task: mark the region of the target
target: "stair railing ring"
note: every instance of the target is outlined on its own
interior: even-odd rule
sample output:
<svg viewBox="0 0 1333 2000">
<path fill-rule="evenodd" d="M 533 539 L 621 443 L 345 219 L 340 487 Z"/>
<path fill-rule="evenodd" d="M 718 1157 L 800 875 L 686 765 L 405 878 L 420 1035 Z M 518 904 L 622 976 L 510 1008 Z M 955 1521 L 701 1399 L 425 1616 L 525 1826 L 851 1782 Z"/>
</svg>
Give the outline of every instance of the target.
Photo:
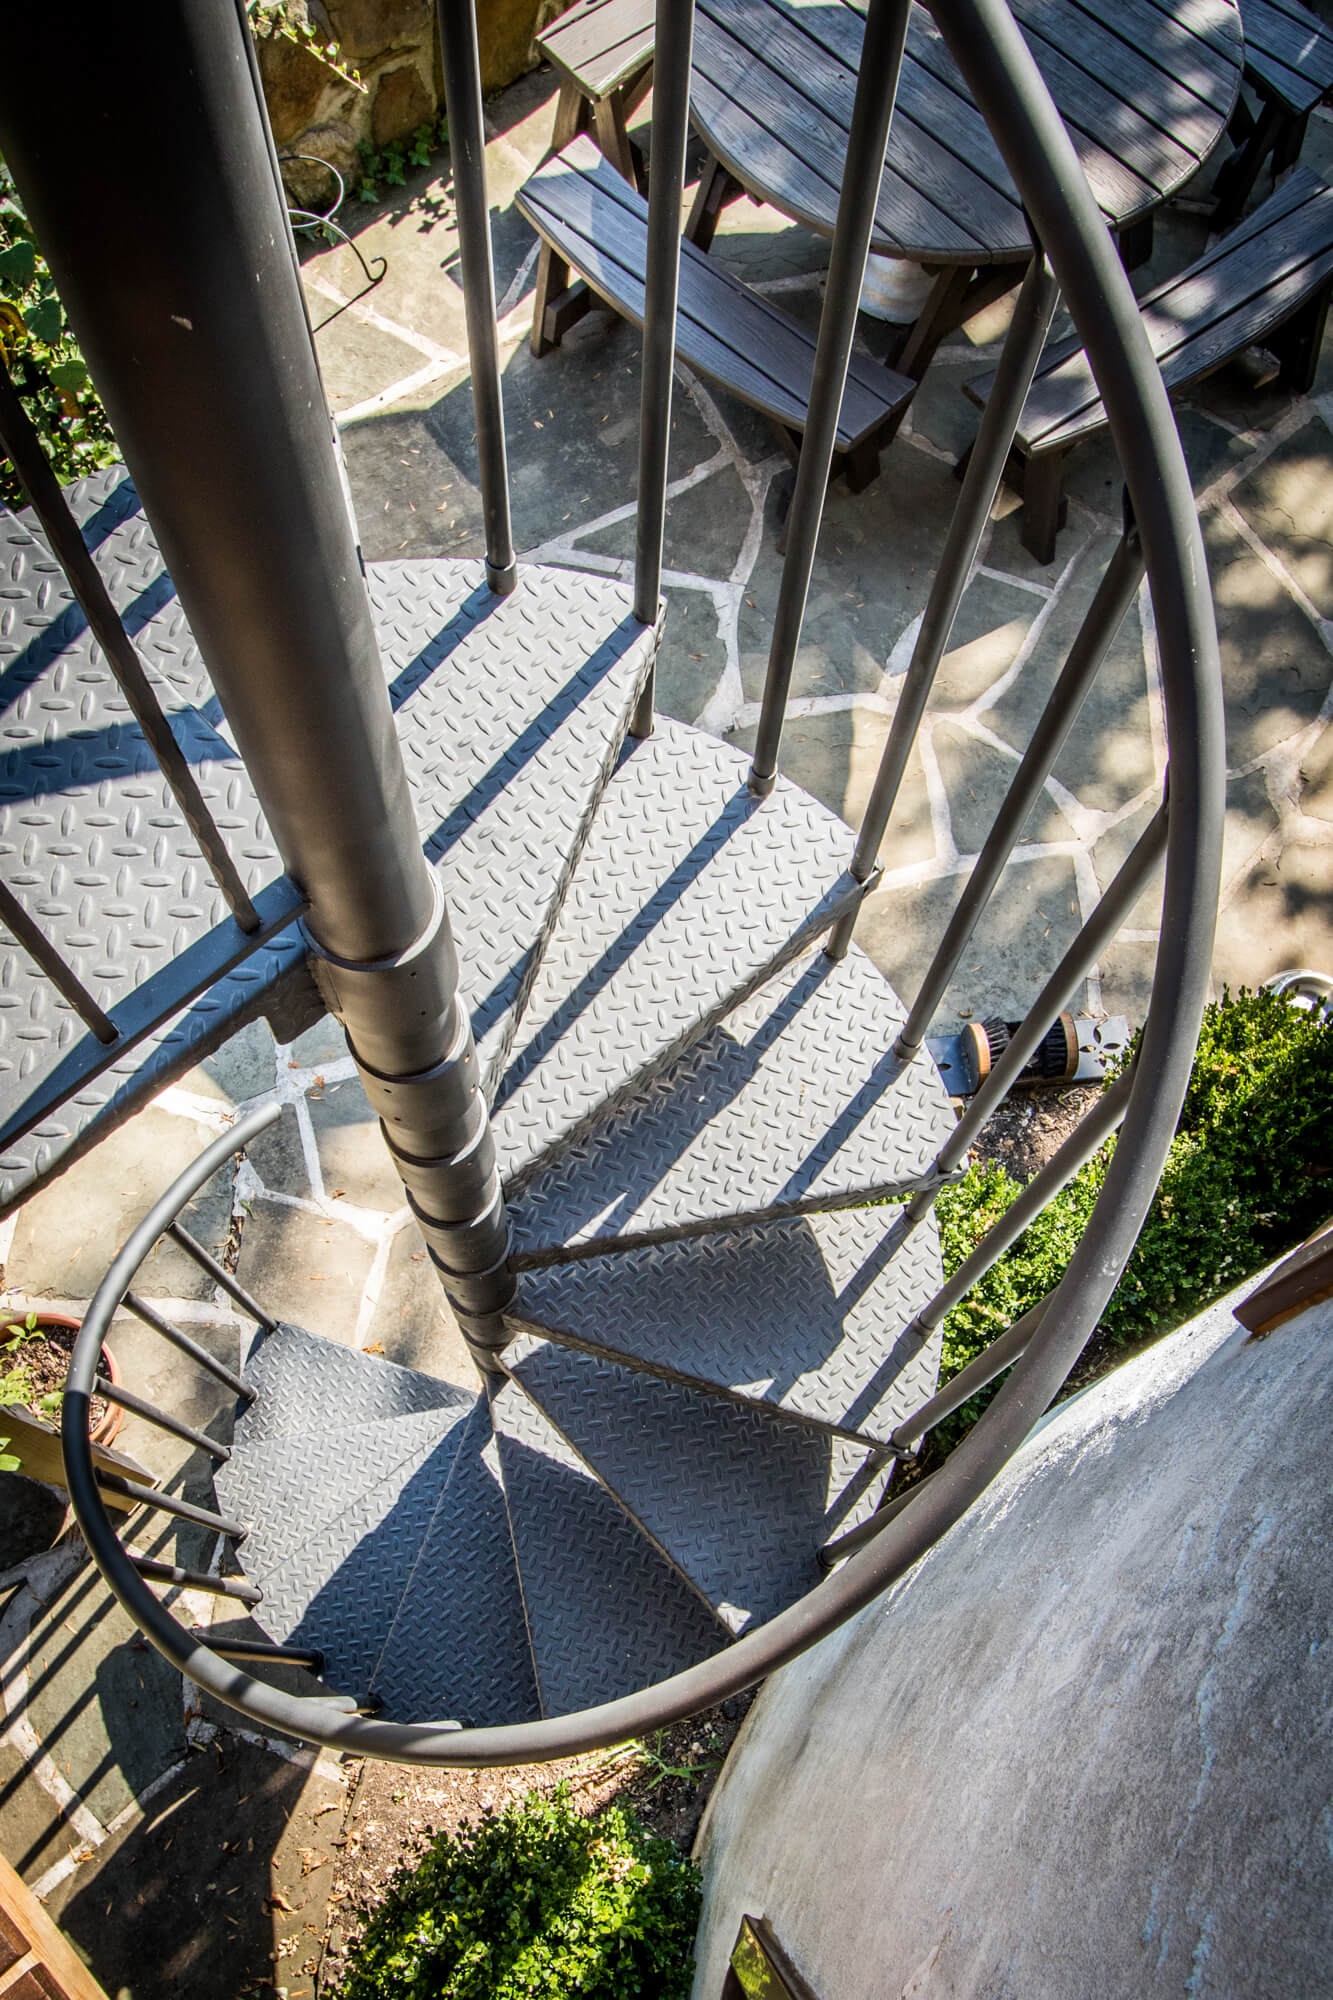
<svg viewBox="0 0 1333 2000">
<path fill-rule="evenodd" d="M 1149 1010 L 1134 1073 L 1123 1094 L 1123 1128 L 1092 1216 L 1061 1282 L 1043 1305 L 1000 1339 L 1009 1377 L 973 1429 L 934 1475 L 874 1518 L 836 1570 L 806 1596 L 714 1657 L 632 1695 L 578 1713 L 501 1727 L 389 1722 L 351 1712 L 352 1700 L 291 1696 L 257 1679 L 181 1625 L 152 1591 L 116 1533 L 100 1495 L 87 1431 L 100 1343 L 144 1256 L 207 1177 L 275 1115 L 271 1110 L 237 1122 L 163 1196 L 120 1251 L 92 1302 L 73 1355 L 62 1421 L 67 1474 L 74 1509 L 95 1561 L 128 1614 L 181 1673 L 258 1724 L 357 1754 L 416 1764 L 488 1766 L 562 1758 L 635 1737 L 689 1716 L 751 1685 L 811 1646 L 877 1597 L 956 1522 L 1018 1448 L 1057 1391 L 1098 1320 L 1137 1237 L 1172 1137 L 1187 1082 L 1207 986 L 1219 871 L 1224 766 L 1220 680 L 1207 576 L 1191 490 L 1168 401 L 1118 259 L 1066 134 L 1004 0 L 933 0 L 933 16 L 1003 154 L 1086 347 L 1123 467 L 1152 592 L 1171 762 L 1161 938 Z M 245 1650 L 251 1660 L 274 1656 L 257 1644 Z"/>
</svg>

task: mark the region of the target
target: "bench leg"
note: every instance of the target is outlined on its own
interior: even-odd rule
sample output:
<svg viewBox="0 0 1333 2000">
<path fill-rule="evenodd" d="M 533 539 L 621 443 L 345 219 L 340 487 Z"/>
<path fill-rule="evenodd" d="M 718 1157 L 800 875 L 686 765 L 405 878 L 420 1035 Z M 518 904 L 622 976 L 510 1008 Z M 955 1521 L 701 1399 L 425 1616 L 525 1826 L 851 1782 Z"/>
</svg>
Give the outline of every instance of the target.
<svg viewBox="0 0 1333 2000">
<path fill-rule="evenodd" d="M 1067 519 L 1067 502 L 1063 496 L 1064 452 L 1060 451 L 1028 459 L 1024 469 L 1020 539 L 1023 547 L 1042 565 L 1054 562 L 1057 535 Z"/>
<path fill-rule="evenodd" d="M 723 207 L 746 192 L 741 184 L 710 154 L 699 181 L 684 232 L 684 238 L 705 253 L 710 248 Z"/>
<path fill-rule="evenodd" d="M 1303 148 L 1307 132 L 1309 113 L 1303 116 L 1289 119 L 1274 148 L 1272 163 L 1272 174 L 1275 179 L 1289 167 L 1295 164 Z"/>
<path fill-rule="evenodd" d="M 1152 254 L 1154 233 L 1153 216 L 1150 214 L 1116 231 L 1116 243 L 1122 265 L 1127 273 L 1132 272 L 1148 261 Z"/>
<path fill-rule="evenodd" d="M 1293 394 L 1306 394 L 1312 388 L 1317 371 L 1332 287 L 1325 285 L 1314 297 L 1307 301 L 1278 332 L 1264 343 L 1280 362 L 1280 383 Z"/>
<path fill-rule="evenodd" d="M 573 82 L 566 80 L 562 81 L 558 98 L 552 138 L 552 150 L 558 152 L 589 126 L 591 119 L 591 106 L 588 100 Z"/>
<path fill-rule="evenodd" d="M 593 108 L 593 124 L 597 145 L 604 155 L 631 186 L 638 187 L 639 177 L 633 149 L 627 132 L 622 94 L 618 89 L 597 102 Z"/>
<path fill-rule="evenodd" d="M 1277 102 L 1269 101 L 1263 105 L 1257 120 L 1251 120 L 1248 135 L 1224 163 L 1216 178 L 1213 189 L 1216 205 L 1212 219 L 1213 228 L 1220 231 L 1229 228 L 1239 216 L 1255 184 L 1265 157 L 1282 143 L 1284 126 L 1289 116 Z"/>
</svg>

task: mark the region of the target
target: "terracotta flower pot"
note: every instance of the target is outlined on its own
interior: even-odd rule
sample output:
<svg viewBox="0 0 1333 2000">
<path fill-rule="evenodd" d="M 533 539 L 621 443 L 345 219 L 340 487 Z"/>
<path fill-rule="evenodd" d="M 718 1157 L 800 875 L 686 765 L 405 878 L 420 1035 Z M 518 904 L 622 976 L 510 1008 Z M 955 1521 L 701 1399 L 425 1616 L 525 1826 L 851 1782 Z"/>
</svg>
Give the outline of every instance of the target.
<svg viewBox="0 0 1333 2000">
<path fill-rule="evenodd" d="M 11 1302 L 0 1318 L 0 1325 L 23 1325 L 30 1313 L 36 1320 L 38 1333 L 48 1328 L 77 1334 L 82 1323 L 78 1318 L 43 1306 L 38 1302 Z M 93 1427 L 90 1434 L 92 1443 L 106 1447 L 110 1446 L 122 1427 L 125 1412 L 117 1404 L 106 1403 L 101 1418 Z M 120 1377 L 114 1357 L 104 1345 L 101 1351 L 101 1371 L 112 1384 L 119 1385 Z"/>
</svg>

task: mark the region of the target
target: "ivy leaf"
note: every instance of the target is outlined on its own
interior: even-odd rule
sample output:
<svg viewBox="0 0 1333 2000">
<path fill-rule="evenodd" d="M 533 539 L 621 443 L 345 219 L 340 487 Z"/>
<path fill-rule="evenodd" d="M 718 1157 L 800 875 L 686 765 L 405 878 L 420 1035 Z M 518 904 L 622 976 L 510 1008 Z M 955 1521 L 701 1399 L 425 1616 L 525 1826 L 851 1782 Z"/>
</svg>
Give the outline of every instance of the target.
<svg viewBox="0 0 1333 2000">
<path fill-rule="evenodd" d="M 60 338 L 63 322 L 63 313 L 58 299 L 53 296 L 41 300 L 24 313 L 25 324 L 34 338 L 48 346 L 54 346 Z"/>
<path fill-rule="evenodd" d="M 72 396 L 77 394 L 87 383 L 89 379 L 86 367 L 81 358 L 73 357 L 52 365 L 48 371 L 51 380 L 59 389 Z"/>
<path fill-rule="evenodd" d="M 32 282 L 36 271 L 36 254 L 33 244 L 23 239 L 19 239 L 0 252 L 0 277 L 11 283 L 20 290 L 26 289 Z"/>
</svg>

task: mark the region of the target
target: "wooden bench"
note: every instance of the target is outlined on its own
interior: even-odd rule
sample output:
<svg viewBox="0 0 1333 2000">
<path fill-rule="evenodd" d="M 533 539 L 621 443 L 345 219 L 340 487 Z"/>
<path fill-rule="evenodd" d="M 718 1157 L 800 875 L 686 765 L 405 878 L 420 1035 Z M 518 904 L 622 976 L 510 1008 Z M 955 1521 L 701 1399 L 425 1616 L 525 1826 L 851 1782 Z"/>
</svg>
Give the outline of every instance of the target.
<svg viewBox="0 0 1333 2000">
<path fill-rule="evenodd" d="M 1227 128 L 1236 146 L 1216 177 L 1214 225 L 1228 229 L 1247 201 L 1265 159 L 1271 157 L 1274 177 L 1298 160 L 1311 111 L 1333 90 L 1333 35 L 1297 0 L 1242 0 L 1241 11 L 1245 44 L 1244 78 L 1259 100 L 1257 116 L 1242 97 Z"/>
<path fill-rule="evenodd" d="M 1190 266 L 1154 289 L 1140 303 L 1141 315 L 1168 391 L 1180 391 L 1260 341 L 1279 359 L 1282 382 L 1295 393 L 1307 392 L 1314 379 L 1333 279 L 1333 191 L 1307 169 L 1299 169 L 1264 204 Z M 1105 425 L 1106 417 L 1087 358 L 1076 337 L 1053 344 L 1043 356 L 1023 410 L 1005 478 L 1024 497 L 1021 542 L 1040 563 L 1053 561 L 1056 535 L 1064 520 L 1063 465 L 1070 448 Z M 980 406 L 987 400 L 994 378 L 993 371 L 965 384 L 965 393 Z"/>
<path fill-rule="evenodd" d="M 634 324 L 643 325 L 648 205 L 583 135 L 541 166 L 518 193 L 517 205 L 556 257 L 582 274 L 584 283 L 542 304 L 533 325 L 533 352 L 544 353 L 598 298 Z M 814 333 L 747 287 L 689 243 L 682 243 L 676 353 L 690 366 L 768 415 L 788 438 L 798 437 L 806 421 L 816 345 Z M 890 441 L 917 385 L 865 355 L 852 356 L 837 432 L 835 469 L 844 471 L 854 492 L 877 476 L 880 450 Z"/>
<path fill-rule="evenodd" d="M 643 186 L 643 166 L 628 138 L 627 119 L 651 86 L 655 30 L 655 0 L 579 0 L 537 38 L 537 48 L 561 78 L 553 141 L 556 152 L 590 125 L 602 151 L 626 178 Z"/>
</svg>

